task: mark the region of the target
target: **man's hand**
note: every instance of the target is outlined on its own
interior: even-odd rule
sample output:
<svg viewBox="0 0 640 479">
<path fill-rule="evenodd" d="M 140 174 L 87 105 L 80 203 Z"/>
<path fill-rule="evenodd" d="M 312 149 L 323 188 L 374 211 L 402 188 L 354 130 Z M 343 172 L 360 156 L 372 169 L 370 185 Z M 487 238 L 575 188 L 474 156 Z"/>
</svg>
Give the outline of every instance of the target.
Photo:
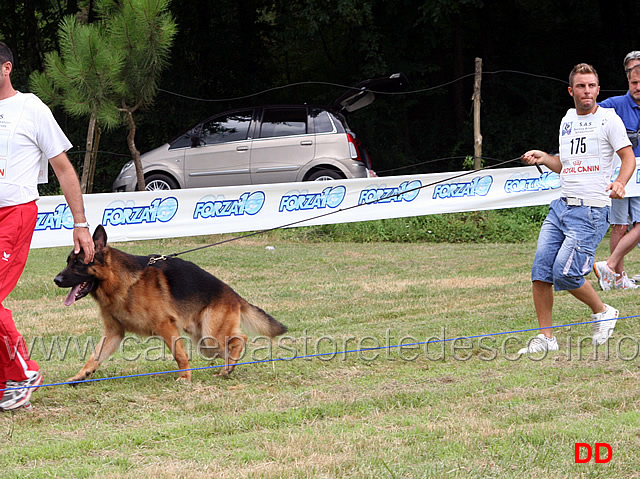
<svg viewBox="0 0 640 479">
<path fill-rule="evenodd" d="M 547 153 L 540 150 L 530 150 L 522 155 L 522 161 L 527 164 L 532 165 L 543 165 L 551 170 L 556 173 L 560 173 L 562 169 L 562 164 L 561 164 L 559 156 L 552 156 Z"/>
<path fill-rule="evenodd" d="M 609 196 L 614 199 L 623 199 L 626 193 L 625 190 L 625 186 L 621 182 L 616 180 L 607 186 L 606 191 L 610 191 Z"/>
<path fill-rule="evenodd" d="M 525 153 L 522 157 L 522 161 L 527 164 L 532 165 L 538 165 L 543 164 L 542 161 L 544 157 L 545 153 L 540 150 L 530 150 Z"/>
<path fill-rule="evenodd" d="M 94 243 L 93 239 L 88 228 L 82 228 L 74 228 L 73 233 L 74 249 L 74 253 L 79 254 L 80 250 L 84 251 L 84 260 L 85 264 L 92 262 L 94 257 L 95 252 Z"/>
</svg>

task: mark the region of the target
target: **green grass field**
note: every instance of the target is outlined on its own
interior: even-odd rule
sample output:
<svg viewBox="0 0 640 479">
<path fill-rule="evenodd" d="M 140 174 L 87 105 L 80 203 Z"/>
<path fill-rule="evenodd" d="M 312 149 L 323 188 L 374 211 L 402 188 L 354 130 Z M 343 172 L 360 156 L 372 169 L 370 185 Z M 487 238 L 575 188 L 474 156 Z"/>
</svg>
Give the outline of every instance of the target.
<svg viewBox="0 0 640 479">
<path fill-rule="evenodd" d="M 0 469 L 3 477 L 200 478 L 412 478 L 475 477 L 482 478 L 639 477 L 640 409 L 640 302 L 636 291 L 602 292 L 603 300 L 619 309 L 622 317 L 607 348 L 593 351 L 590 324 L 557 329 L 561 350 L 544 358 L 518 358 L 517 351 L 537 332 L 520 332 L 463 340 L 451 339 L 536 328 L 529 277 L 535 244 L 304 243 L 270 235 L 226 244 L 184 256 L 227 282 L 248 301 L 263 308 L 289 327 L 288 336 L 270 344 L 261 339 L 250 341 L 243 361 L 263 361 L 237 367 L 230 379 L 213 378 L 218 369 L 195 370 L 192 384 L 175 381 L 176 373 L 99 381 L 73 387 L 65 385 L 42 387 L 33 394 L 33 412 L 0 413 Z M 33 251 L 18 287 L 5 302 L 42 369 L 46 385 L 62 382 L 79 370 L 102 333 L 96 304 L 88 297 L 67 308 L 62 305 L 67 291 L 57 289 L 51 280 L 64 265 L 68 247 Z M 95 378 L 166 372 L 177 366 L 158 340 L 130 336 L 119 351 L 97 371 Z M 134 254 L 171 253 L 204 244 L 210 237 L 113 245 Z M 606 464 L 574 464 L 574 443 L 610 443 L 614 457 Z M 567 293 L 556 294 L 555 324 L 589 321 L 589 311 Z M 640 254 L 634 250 L 626 259 L 630 274 L 640 271 Z M 221 364 L 201 358 L 194 350 L 191 366 L 198 368 Z M 600 260 L 608 254 L 605 241 L 597 252 Z M 341 351 L 377 347 L 382 348 L 346 353 Z"/>
</svg>

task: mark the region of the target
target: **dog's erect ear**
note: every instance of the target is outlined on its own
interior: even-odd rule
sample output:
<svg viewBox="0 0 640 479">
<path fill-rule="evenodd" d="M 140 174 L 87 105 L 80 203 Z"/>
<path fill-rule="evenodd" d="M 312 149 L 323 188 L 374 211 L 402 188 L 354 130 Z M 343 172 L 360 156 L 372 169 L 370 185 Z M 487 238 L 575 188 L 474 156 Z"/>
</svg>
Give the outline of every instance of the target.
<svg viewBox="0 0 640 479">
<path fill-rule="evenodd" d="M 107 236 L 106 231 L 102 225 L 98 225 L 94 232 L 93 237 L 95 248 L 95 253 L 99 253 L 103 251 L 107 243 Z"/>
</svg>

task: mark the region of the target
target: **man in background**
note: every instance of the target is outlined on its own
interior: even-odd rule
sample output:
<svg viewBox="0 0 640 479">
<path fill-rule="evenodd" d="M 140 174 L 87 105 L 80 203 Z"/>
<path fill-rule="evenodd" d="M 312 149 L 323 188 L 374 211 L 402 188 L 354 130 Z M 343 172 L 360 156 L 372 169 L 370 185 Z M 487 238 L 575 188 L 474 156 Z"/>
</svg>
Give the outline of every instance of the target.
<svg viewBox="0 0 640 479">
<path fill-rule="evenodd" d="M 628 197 L 621 199 L 612 199 L 610 218 L 611 227 L 610 244 L 610 255 L 607 260 L 595 263 L 594 270 L 602 290 L 619 289 L 637 289 L 637 285 L 629 279 L 624 269 L 624 258 L 640 241 L 640 197 Z M 624 123 L 636 157 L 640 157 L 640 145 L 638 141 L 638 136 L 640 129 L 640 51 L 631 51 L 624 57 L 624 67 L 628 82 L 629 90 L 625 95 L 610 97 L 599 103 L 601 107 L 613 108 Z"/>
</svg>

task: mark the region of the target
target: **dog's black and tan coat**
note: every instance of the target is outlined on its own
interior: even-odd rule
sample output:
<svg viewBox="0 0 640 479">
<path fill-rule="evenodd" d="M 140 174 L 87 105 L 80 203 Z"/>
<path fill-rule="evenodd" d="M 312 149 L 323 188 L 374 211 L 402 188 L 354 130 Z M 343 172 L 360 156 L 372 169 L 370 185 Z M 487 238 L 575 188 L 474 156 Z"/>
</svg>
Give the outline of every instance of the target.
<svg viewBox="0 0 640 479">
<path fill-rule="evenodd" d="M 85 265 L 83 252 L 69 255 L 66 268 L 57 275 L 54 281 L 58 286 L 72 288 L 65 301 L 66 306 L 90 293 L 100 306 L 104 327 L 104 334 L 91 358 L 70 381 L 80 381 L 88 378 L 118 347 L 127 331 L 143 336 L 160 336 L 172 353 L 181 371 L 179 379 L 190 380 L 189 360 L 180 336 L 182 330 L 188 334 L 205 357 L 221 357 L 226 361 L 219 374 L 229 376 L 244 348 L 247 337 L 241 330 L 241 326 L 250 334 L 274 337 L 286 332 L 286 327 L 259 308 L 247 302 L 225 283 L 193 263 L 176 258 L 169 258 L 149 265 L 150 256 L 135 256 L 110 247 L 107 243 L 106 230 L 98 225 L 93 236 L 96 251 L 94 261 Z"/>
</svg>

